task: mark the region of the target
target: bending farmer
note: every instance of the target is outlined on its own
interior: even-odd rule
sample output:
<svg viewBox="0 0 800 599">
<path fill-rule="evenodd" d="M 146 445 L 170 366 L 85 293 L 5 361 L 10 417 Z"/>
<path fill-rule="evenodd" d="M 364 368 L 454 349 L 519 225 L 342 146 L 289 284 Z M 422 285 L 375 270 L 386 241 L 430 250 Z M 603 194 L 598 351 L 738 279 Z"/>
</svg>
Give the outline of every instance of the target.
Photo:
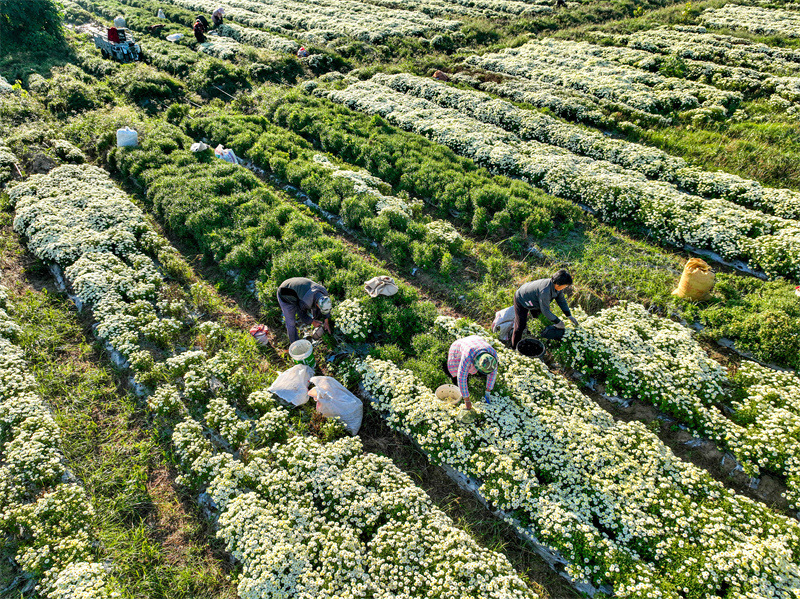
<svg viewBox="0 0 800 599">
<path fill-rule="evenodd" d="M 332 309 L 332 302 L 326 289 L 320 285 L 306 278 L 296 277 L 285 280 L 277 289 L 277 298 L 285 319 L 287 332 L 290 343 L 298 340 L 296 322 L 298 318 L 305 324 L 312 324 L 317 327 L 323 325 L 328 332 L 332 334 L 333 326 L 330 317 Z"/>
<path fill-rule="evenodd" d="M 478 335 L 474 335 L 457 340 L 450 346 L 447 361 L 443 363 L 444 370 L 458 385 L 461 396 L 464 400 L 466 409 L 471 411 L 472 405 L 469 397 L 468 382 L 468 376 L 478 374 L 486 375 L 486 389 L 485 400 L 489 403 L 489 392 L 494 388 L 498 366 L 498 359 L 496 351 L 488 342 Z"/>
<path fill-rule="evenodd" d="M 212 20 L 215 27 L 220 27 L 223 23 L 224 11 L 224 7 L 219 7 L 212 12 Z"/>
<path fill-rule="evenodd" d="M 562 268 L 551 278 L 532 281 L 521 286 L 516 292 L 514 298 L 514 309 L 515 315 L 514 326 L 511 341 L 511 347 L 515 350 L 527 326 L 529 315 L 536 319 L 541 313 L 554 324 L 545 329 L 544 336 L 548 338 L 559 338 L 563 335 L 564 323 L 551 312 L 549 305 L 555 299 L 562 312 L 571 322 L 577 326 L 578 322 L 571 314 L 569 307 L 563 294 L 563 290 L 573 283 L 571 274 Z"/>
<path fill-rule="evenodd" d="M 195 36 L 198 43 L 202 43 L 206 40 L 205 36 L 205 32 L 208 31 L 209 27 L 208 23 L 204 16 L 200 15 L 196 19 L 193 26 L 193 31 Z"/>
</svg>

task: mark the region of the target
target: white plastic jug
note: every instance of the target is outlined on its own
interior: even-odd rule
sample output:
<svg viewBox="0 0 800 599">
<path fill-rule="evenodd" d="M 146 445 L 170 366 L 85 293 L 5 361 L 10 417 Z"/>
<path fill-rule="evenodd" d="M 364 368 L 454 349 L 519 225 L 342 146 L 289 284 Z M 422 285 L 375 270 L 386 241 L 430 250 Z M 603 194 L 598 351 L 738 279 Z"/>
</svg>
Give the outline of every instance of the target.
<svg viewBox="0 0 800 599">
<path fill-rule="evenodd" d="M 117 138 L 117 147 L 134 147 L 138 146 L 138 133 L 126 126 L 126 127 L 117 130 L 116 134 Z"/>
<path fill-rule="evenodd" d="M 158 12 L 157 17 L 160 19 L 166 19 L 166 17 L 162 9 L 159 9 Z"/>
</svg>

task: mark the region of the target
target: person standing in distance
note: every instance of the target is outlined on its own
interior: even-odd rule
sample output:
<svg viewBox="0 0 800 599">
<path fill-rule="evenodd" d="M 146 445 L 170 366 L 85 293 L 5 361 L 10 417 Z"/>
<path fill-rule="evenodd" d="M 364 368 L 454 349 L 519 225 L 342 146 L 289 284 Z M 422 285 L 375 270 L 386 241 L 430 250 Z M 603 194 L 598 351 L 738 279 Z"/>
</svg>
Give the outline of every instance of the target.
<svg viewBox="0 0 800 599">
<path fill-rule="evenodd" d="M 549 278 L 536 280 L 522 285 L 516 292 L 514 298 L 514 306 L 515 318 L 511 341 L 511 349 L 516 349 L 526 329 L 529 316 L 537 318 L 541 313 L 554 324 L 545 329 L 544 336 L 548 338 L 560 338 L 563 334 L 564 324 L 550 309 L 550 303 L 555 299 L 562 312 L 577 327 L 579 322 L 572 316 L 563 293 L 564 289 L 573 283 L 572 277 L 568 271 L 562 269 Z"/>
</svg>

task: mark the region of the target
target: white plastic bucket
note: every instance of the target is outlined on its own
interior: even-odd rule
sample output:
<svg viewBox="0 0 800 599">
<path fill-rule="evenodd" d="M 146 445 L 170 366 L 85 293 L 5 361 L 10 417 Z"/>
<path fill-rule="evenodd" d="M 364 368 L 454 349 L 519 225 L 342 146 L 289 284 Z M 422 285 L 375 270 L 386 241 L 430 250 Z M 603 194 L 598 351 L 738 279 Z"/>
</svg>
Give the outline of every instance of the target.
<svg viewBox="0 0 800 599">
<path fill-rule="evenodd" d="M 316 368 L 316 362 L 313 353 L 313 345 L 307 340 L 304 339 L 293 342 L 290 346 L 289 351 L 290 356 L 296 364 L 301 364 L 306 365 L 312 368 Z"/>
<path fill-rule="evenodd" d="M 138 146 L 138 133 L 126 126 L 126 127 L 117 130 L 116 134 L 117 138 L 117 147 L 134 147 Z"/>
<path fill-rule="evenodd" d="M 126 28 L 126 21 L 124 17 L 120 15 L 116 17 L 113 21 L 115 27 L 119 29 L 120 28 Z"/>
</svg>

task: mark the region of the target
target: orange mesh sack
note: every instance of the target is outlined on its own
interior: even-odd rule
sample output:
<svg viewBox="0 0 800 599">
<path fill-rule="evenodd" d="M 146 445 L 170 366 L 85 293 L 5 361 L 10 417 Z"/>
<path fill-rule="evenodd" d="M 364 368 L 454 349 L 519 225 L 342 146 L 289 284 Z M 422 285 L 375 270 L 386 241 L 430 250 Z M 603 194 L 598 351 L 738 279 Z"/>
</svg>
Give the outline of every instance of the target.
<svg viewBox="0 0 800 599">
<path fill-rule="evenodd" d="M 687 263 L 677 287 L 672 293 L 678 297 L 696 301 L 708 299 L 715 284 L 715 276 L 710 267 L 706 262 L 698 258 L 692 258 Z"/>
</svg>

